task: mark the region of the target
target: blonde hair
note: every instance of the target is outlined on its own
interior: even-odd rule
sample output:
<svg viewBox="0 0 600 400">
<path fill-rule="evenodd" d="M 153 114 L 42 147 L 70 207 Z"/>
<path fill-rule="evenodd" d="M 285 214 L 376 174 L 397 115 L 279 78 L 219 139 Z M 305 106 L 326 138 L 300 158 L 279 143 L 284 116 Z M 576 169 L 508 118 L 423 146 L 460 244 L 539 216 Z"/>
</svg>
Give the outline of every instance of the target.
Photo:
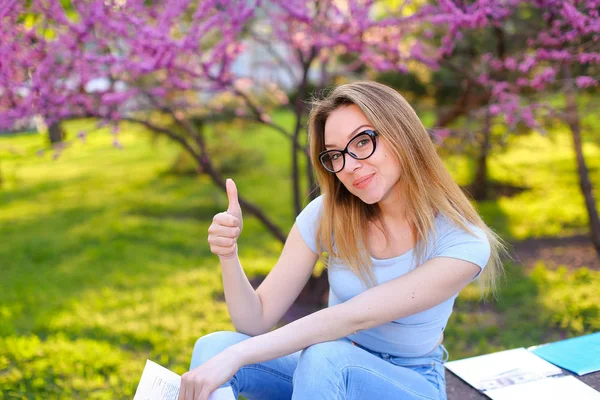
<svg viewBox="0 0 600 400">
<path fill-rule="evenodd" d="M 441 211 L 449 220 L 473 235 L 465 221 L 482 229 L 490 242 L 491 256 L 479 280 L 481 288 L 495 290 L 497 281 L 503 270 L 502 256 L 509 256 L 505 242 L 485 224 L 473 206 L 446 169 L 436 150 L 428 132 L 409 103 L 395 90 L 379 83 L 362 81 L 342 85 L 335 88 L 323 99 L 313 101 L 308 123 L 311 161 L 323 196 L 323 212 L 317 234 L 317 239 L 329 255 L 328 265 L 332 256 L 340 259 L 356 274 L 366 287 L 376 282 L 369 253 L 367 249 L 367 227 L 369 222 L 378 222 L 387 241 L 388 235 L 383 224 L 381 212 L 377 204 L 369 205 L 350 193 L 336 176 L 323 168 L 319 161 L 319 153 L 324 150 L 324 129 L 327 118 L 335 109 L 353 104 L 359 107 L 378 133 L 378 139 L 384 142 L 396 159 L 402 174 L 406 215 L 415 240 L 413 258 L 419 265 L 424 262 L 429 236 L 434 229 L 435 217 Z"/>
</svg>

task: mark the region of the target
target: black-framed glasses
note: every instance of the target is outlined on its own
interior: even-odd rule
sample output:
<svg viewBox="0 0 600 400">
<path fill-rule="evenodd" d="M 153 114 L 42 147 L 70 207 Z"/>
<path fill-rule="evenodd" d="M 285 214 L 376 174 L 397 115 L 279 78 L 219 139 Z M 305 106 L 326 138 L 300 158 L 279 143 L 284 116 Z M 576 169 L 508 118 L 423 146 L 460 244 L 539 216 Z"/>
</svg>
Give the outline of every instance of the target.
<svg viewBox="0 0 600 400">
<path fill-rule="evenodd" d="M 319 154 L 319 160 L 322 166 L 328 171 L 334 173 L 340 172 L 345 166 L 345 155 L 346 153 L 355 159 L 362 160 L 369 158 L 375 151 L 376 147 L 376 136 L 379 134 L 373 130 L 364 130 L 356 135 L 351 139 L 343 150 L 328 150 L 324 151 Z"/>
</svg>

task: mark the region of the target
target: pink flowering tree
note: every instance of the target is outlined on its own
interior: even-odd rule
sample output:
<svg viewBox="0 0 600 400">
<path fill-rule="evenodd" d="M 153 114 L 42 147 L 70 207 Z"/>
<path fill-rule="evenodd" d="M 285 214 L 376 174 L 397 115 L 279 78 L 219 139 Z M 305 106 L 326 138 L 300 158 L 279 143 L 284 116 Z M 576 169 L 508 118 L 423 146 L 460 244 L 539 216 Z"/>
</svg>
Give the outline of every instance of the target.
<svg viewBox="0 0 600 400">
<path fill-rule="evenodd" d="M 581 123 L 580 94 L 593 92 L 597 95 L 598 82 L 600 78 L 600 0 L 543 0 L 529 1 L 513 0 L 509 1 L 479 0 L 467 3 L 447 0 L 439 2 L 439 7 L 431 10 L 438 20 L 444 22 L 448 28 L 443 38 L 442 53 L 451 54 L 464 42 L 464 38 L 476 35 L 490 37 L 490 32 L 495 34 L 498 51 L 486 53 L 475 62 L 470 77 L 471 82 L 478 85 L 489 97 L 484 108 L 479 110 L 487 125 L 487 134 L 482 146 L 487 155 L 489 148 L 489 122 L 494 116 L 502 117 L 510 131 L 521 125 L 533 128 L 543 129 L 543 121 L 549 118 L 557 118 L 565 122 L 571 131 L 576 158 L 579 184 L 588 214 L 592 242 L 600 256 L 600 223 L 588 170 L 582 150 Z M 547 99 L 562 96 L 562 101 L 552 102 Z"/>
<path fill-rule="evenodd" d="M 201 125 L 191 122 L 194 117 L 206 115 L 205 99 L 234 87 L 236 79 L 231 72 L 231 65 L 243 49 L 241 39 L 243 31 L 253 16 L 258 2 L 210 0 L 199 2 L 188 0 L 164 0 L 148 5 L 142 0 L 96 0 L 74 3 L 67 8 L 58 0 L 34 0 L 27 2 L 3 0 L 0 10 L 0 129 L 7 128 L 34 117 L 41 117 L 51 127 L 58 122 L 73 118 L 94 117 L 103 125 L 113 125 L 114 146 L 119 147 L 118 124 L 121 120 L 137 123 L 178 143 L 212 179 L 215 184 L 225 190 L 225 180 L 214 166 L 207 148 Z M 241 196 L 242 207 L 257 218 L 280 240 L 284 240 L 284 234 L 262 210 Z M 163 123 L 166 115 L 170 124 Z"/>
<path fill-rule="evenodd" d="M 311 87 L 322 89 L 350 76 L 362 76 L 365 70 L 406 72 L 410 63 L 419 63 L 430 69 L 447 68 L 460 73 L 461 90 L 452 110 L 439 116 L 436 126 L 444 126 L 466 112 L 483 124 L 478 179 L 485 181 L 485 166 L 490 147 L 490 133 L 493 117 L 502 114 L 510 128 L 522 123 L 533 127 L 548 110 L 570 122 L 573 132 L 580 130 L 577 109 L 573 107 L 576 91 L 598 85 L 594 69 L 598 64 L 597 1 L 565 1 L 481 0 L 471 1 L 441 0 L 433 3 L 407 2 L 398 9 L 385 8 L 386 2 L 373 0 L 260 2 L 209 0 L 199 3 L 188 0 L 165 0 L 149 5 L 143 0 L 96 0 L 64 6 L 60 0 L 34 0 L 25 3 L 13 0 L 1 0 L 0 17 L 0 129 L 37 117 L 55 131 L 58 122 L 72 118 L 95 117 L 103 124 L 113 124 L 114 144 L 119 147 L 117 122 L 125 120 L 138 123 L 180 144 L 223 191 L 226 186 L 206 147 L 202 127 L 216 118 L 239 118 L 266 125 L 290 139 L 294 208 L 298 214 L 303 199 L 315 188 L 309 160 L 305 159 L 305 179 L 301 179 L 300 157 L 308 157 L 304 132 L 308 108 L 306 102 Z M 232 66 L 249 44 L 271 55 L 267 63 L 289 75 L 287 88 L 276 80 L 262 77 L 253 70 L 238 74 L 232 73 Z M 564 111 L 544 104 L 531 95 L 559 89 L 574 101 Z M 286 237 L 260 208 L 241 197 L 242 207 L 255 216 L 281 241 Z M 292 130 L 276 123 L 269 113 L 277 106 L 289 107 L 296 116 Z M 586 204 L 593 204 L 584 159 L 578 156 L 582 189 L 586 193 Z M 210 102 L 221 93 L 233 94 L 235 100 L 224 105 Z M 291 103 L 286 92 L 291 87 L 296 95 Z M 403 11 L 412 4 L 411 14 Z"/>
<path fill-rule="evenodd" d="M 502 71 L 494 71 L 491 75 L 487 69 L 490 56 L 501 59 L 522 53 L 526 47 L 526 38 L 517 41 L 507 33 L 505 26 L 515 26 L 518 31 L 521 25 L 528 23 L 527 19 L 515 13 L 521 0 L 497 1 L 485 1 L 442 1 L 427 3 L 420 12 L 427 15 L 428 24 L 424 25 L 419 33 L 420 43 L 430 51 L 434 49 L 437 54 L 433 57 L 437 65 L 431 76 L 427 91 L 435 100 L 435 110 L 437 117 L 434 124 L 445 139 L 442 149 L 452 152 L 469 152 L 476 159 L 475 178 L 469 190 L 475 200 L 486 200 L 490 193 L 490 182 L 487 176 L 487 161 L 493 147 L 502 145 L 506 136 L 500 137 L 492 135 L 492 126 L 500 120 L 492 117 L 498 101 L 493 95 L 494 87 L 487 84 L 492 75 L 495 79 L 502 79 Z M 517 125 L 512 122 L 508 131 L 513 130 Z"/>
<path fill-rule="evenodd" d="M 138 123 L 180 144 L 217 186 L 225 190 L 225 182 L 215 167 L 205 143 L 201 126 L 216 118 L 238 118 L 266 125 L 290 139 L 295 214 L 300 212 L 302 200 L 315 188 L 310 163 L 306 162 L 305 179 L 301 179 L 299 157 L 308 157 L 304 135 L 308 108 L 306 103 L 312 74 L 317 87 L 327 87 L 339 77 L 355 73 L 366 65 L 379 70 L 388 69 L 405 71 L 408 59 L 424 59 L 416 45 L 399 46 L 405 36 L 419 24 L 420 15 L 403 16 L 385 8 L 384 2 L 350 0 L 346 2 L 324 1 L 251 2 L 239 0 L 211 0 L 198 3 L 190 0 L 165 0 L 149 5 L 143 0 L 92 0 L 65 8 L 60 0 L 33 0 L 27 3 L 3 0 L 0 33 L 0 129 L 36 116 L 42 118 L 52 129 L 59 122 L 70 118 L 95 117 L 103 124 L 113 124 L 114 145 L 119 147 L 117 122 L 128 121 Z M 271 66 L 289 73 L 288 85 L 296 92 L 294 103 L 289 102 L 284 86 L 273 80 L 262 78 L 252 69 L 234 75 L 231 68 L 247 46 L 255 46 L 271 55 Z M 285 235 L 258 207 L 241 197 L 240 202 L 243 208 L 258 218 L 279 240 L 284 241 Z M 281 105 L 291 108 L 295 116 L 294 127 L 290 129 L 276 123 L 269 113 Z M 225 92 L 235 99 L 224 104 L 210 101 Z M 163 124 L 158 116 L 167 116 L 173 124 Z M 340 62 L 340 56 L 350 57 L 353 62 Z M 309 183 L 305 189 L 300 188 L 302 180 Z"/>
</svg>

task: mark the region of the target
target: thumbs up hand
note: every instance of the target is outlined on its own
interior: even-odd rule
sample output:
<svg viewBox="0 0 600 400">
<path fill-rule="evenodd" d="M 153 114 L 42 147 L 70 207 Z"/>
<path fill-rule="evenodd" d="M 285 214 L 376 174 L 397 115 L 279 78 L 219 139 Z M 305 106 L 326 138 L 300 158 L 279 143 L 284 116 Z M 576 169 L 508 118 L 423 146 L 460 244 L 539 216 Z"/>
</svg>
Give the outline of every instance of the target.
<svg viewBox="0 0 600 400">
<path fill-rule="evenodd" d="M 226 183 L 227 193 L 229 204 L 227 211 L 228 214 L 233 216 L 237 218 L 240 223 L 239 227 L 241 232 L 243 228 L 242 211 L 239 202 L 237 188 L 234 181 L 231 179 L 227 179 Z"/>
<path fill-rule="evenodd" d="M 237 256 L 237 240 L 241 233 L 243 227 L 242 216 L 242 211 L 239 203 L 236 185 L 233 180 L 227 178 L 226 185 L 227 193 L 229 204 L 227 211 L 215 215 L 212 223 L 208 230 L 208 241 L 212 253 L 223 259 L 229 259 Z"/>
</svg>

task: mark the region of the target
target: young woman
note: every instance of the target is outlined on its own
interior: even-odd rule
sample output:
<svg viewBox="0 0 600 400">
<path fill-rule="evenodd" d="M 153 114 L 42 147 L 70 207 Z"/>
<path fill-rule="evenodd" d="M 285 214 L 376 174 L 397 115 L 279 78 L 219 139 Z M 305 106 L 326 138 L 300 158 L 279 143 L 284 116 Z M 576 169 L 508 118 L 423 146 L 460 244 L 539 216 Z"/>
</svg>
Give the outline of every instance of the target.
<svg viewBox="0 0 600 400">
<path fill-rule="evenodd" d="M 207 400 L 210 393 L 219 387 L 231 386 L 236 397 L 241 394 L 251 400 L 390 399 L 446 399 L 444 369 L 447 353 L 442 344 L 444 330 L 459 291 L 475 278 L 492 287 L 502 267 L 500 256 L 506 252 L 503 242 L 483 221 L 444 167 L 425 128 L 408 102 L 392 88 L 373 82 L 357 82 L 336 87 L 325 99 L 314 102 L 309 121 L 310 152 L 322 195 L 310 203 L 296 219 L 276 265 L 256 291 L 250 285 L 237 257 L 237 240 L 242 230 L 242 215 L 233 181 L 227 181 L 229 211 L 215 215 L 208 237 L 212 252 L 220 257 L 226 301 L 236 332 L 215 332 L 202 337 L 196 342 L 189 371 L 183 375 L 179 400 Z M 328 307 L 275 330 L 270 331 L 292 304 L 311 275 L 316 262 L 323 251 L 327 253 L 327 269 L 330 286 Z"/>
</svg>

